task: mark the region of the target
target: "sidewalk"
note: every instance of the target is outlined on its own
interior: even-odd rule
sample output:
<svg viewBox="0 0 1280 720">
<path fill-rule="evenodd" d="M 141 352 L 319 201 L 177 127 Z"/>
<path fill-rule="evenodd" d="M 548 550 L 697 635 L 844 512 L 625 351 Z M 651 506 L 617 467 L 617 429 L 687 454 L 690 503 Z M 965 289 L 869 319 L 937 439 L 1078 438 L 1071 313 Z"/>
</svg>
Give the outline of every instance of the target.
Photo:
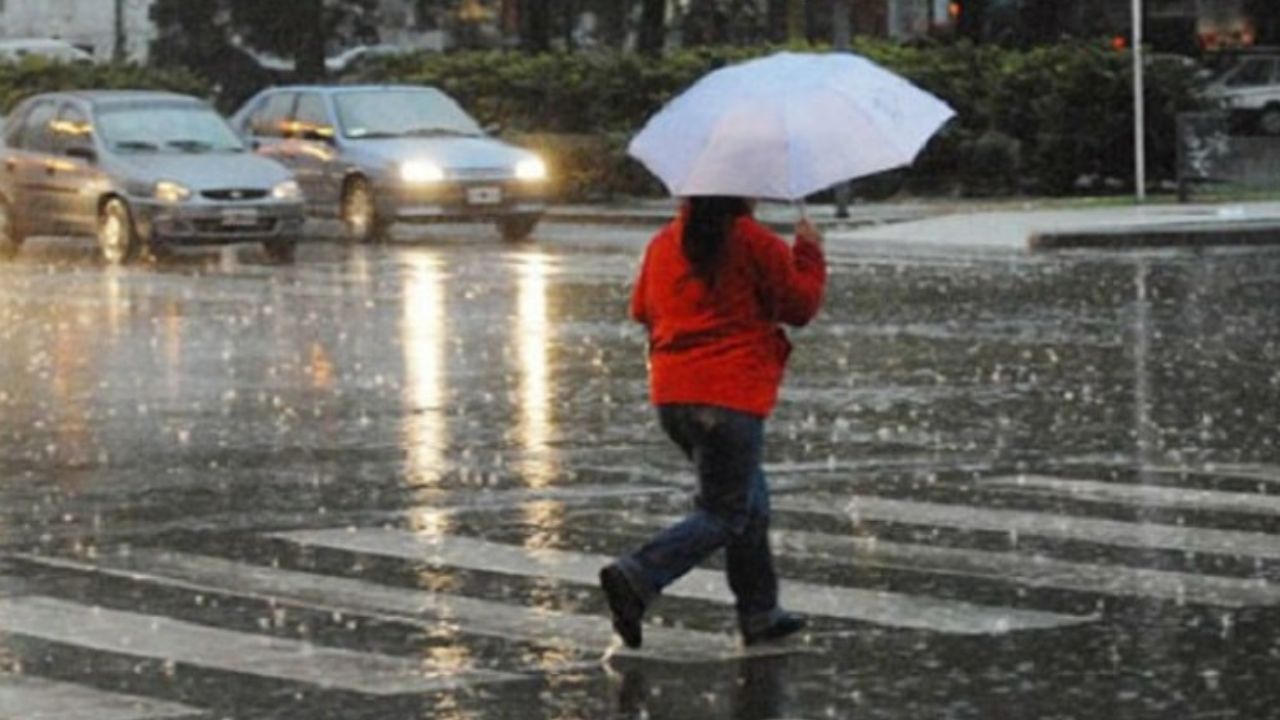
<svg viewBox="0 0 1280 720">
<path fill-rule="evenodd" d="M 1260 245 L 1280 245 L 1280 202 L 1124 205 L 1086 208 L 1047 208 L 1033 201 L 920 201 L 895 203 L 866 203 L 849 206 L 849 218 L 836 218 L 833 205 L 808 205 L 804 211 L 826 233 L 828 242 L 847 250 L 878 249 L 913 252 L 955 251 L 1017 253 L 1072 249 L 1118 249 Z M 567 222 L 605 222 L 657 226 L 669 219 L 675 207 L 672 200 L 655 200 L 616 206 L 559 206 L 550 212 L 551 219 Z M 756 214 L 767 224 L 784 233 L 792 228 L 798 215 L 797 207 L 776 203 L 761 203 Z"/>
</svg>

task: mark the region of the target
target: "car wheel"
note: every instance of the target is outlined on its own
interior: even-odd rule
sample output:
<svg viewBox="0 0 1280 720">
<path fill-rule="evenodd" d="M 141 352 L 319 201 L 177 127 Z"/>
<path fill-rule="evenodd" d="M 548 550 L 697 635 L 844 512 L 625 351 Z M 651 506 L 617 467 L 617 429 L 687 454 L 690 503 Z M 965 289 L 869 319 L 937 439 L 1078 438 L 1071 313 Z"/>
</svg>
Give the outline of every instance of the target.
<svg viewBox="0 0 1280 720">
<path fill-rule="evenodd" d="M 22 244 L 23 240 L 17 229 L 11 208 L 7 201 L 0 200 L 0 260 L 8 260 L 13 258 L 18 252 Z"/>
<path fill-rule="evenodd" d="M 294 264 L 296 257 L 297 241 L 292 238 L 275 238 L 264 242 L 263 247 L 264 253 L 271 262 L 277 264 Z"/>
<path fill-rule="evenodd" d="M 385 235 L 388 226 L 383 219 L 378 217 L 372 186 L 365 178 L 354 178 L 347 183 L 342 200 L 341 217 L 347 237 L 354 242 L 369 243 L 381 241 Z"/>
<path fill-rule="evenodd" d="M 1265 134 L 1270 135 L 1280 135 L 1280 106 L 1269 106 L 1263 110 L 1258 120 L 1259 129 Z"/>
<path fill-rule="evenodd" d="M 517 216 L 500 220 L 499 226 L 503 239 L 508 242 L 519 242 L 527 240 L 534 230 L 540 219 L 536 214 L 526 216 Z"/>
<path fill-rule="evenodd" d="M 98 231 L 98 239 L 103 258 L 109 265 L 122 265 L 133 261 L 139 252 L 140 242 L 128 207 L 120 198 L 112 198 L 104 204 L 99 214 Z"/>
</svg>

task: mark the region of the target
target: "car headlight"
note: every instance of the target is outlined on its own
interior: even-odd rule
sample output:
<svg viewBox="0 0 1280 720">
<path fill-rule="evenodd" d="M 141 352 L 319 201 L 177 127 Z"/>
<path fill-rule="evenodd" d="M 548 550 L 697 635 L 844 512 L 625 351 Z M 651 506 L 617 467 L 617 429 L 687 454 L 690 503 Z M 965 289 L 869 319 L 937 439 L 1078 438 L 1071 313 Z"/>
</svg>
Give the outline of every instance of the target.
<svg viewBox="0 0 1280 720">
<path fill-rule="evenodd" d="M 302 192 L 298 183 L 294 180 L 287 180 L 276 185 L 272 191 L 272 197 L 277 200 L 299 200 L 302 196 Z"/>
<path fill-rule="evenodd" d="M 444 170 L 438 165 L 429 161 L 407 161 L 401 165 L 400 170 L 401 179 L 406 182 L 415 184 L 439 182 L 445 179 Z"/>
<path fill-rule="evenodd" d="M 515 173 L 517 178 L 521 180 L 532 181 L 538 181 L 545 180 L 548 174 L 546 164 L 539 158 L 530 158 L 519 162 L 516 166 Z"/>
<path fill-rule="evenodd" d="M 179 203 L 188 200 L 192 195 L 192 191 L 186 186 L 174 181 L 162 180 L 156 183 L 153 190 L 153 195 L 155 199 L 165 203 Z"/>
</svg>

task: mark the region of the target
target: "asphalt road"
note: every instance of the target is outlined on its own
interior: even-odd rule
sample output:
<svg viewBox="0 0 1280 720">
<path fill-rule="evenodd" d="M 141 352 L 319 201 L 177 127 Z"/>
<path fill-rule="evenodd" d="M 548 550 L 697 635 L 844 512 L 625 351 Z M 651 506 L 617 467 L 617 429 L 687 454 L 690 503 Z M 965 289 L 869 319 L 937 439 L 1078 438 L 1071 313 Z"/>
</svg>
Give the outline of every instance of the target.
<svg viewBox="0 0 1280 720">
<path fill-rule="evenodd" d="M 531 244 L 504 245 L 485 228 L 441 228 L 370 248 L 308 242 L 293 267 L 268 266 L 255 248 L 188 252 L 157 264 L 109 270 L 81 243 L 34 241 L 0 271 L 0 716 L 3 720 L 191 718 L 739 718 L 1260 718 L 1274 715 L 1279 554 L 1280 253 L 1258 250 L 995 257 L 834 252 L 827 306 L 813 326 L 799 331 L 787 386 L 767 434 L 776 546 L 785 604 L 813 618 L 811 632 L 788 644 L 745 653 L 733 635 L 733 605 L 715 561 L 674 586 L 654 609 L 641 652 L 619 651 L 593 581 L 596 568 L 687 508 L 688 467 L 660 433 L 647 405 L 642 335 L 623 315 L 631 276 L 648 233 L 638 227 L 545 224 Z"/>
</svg>

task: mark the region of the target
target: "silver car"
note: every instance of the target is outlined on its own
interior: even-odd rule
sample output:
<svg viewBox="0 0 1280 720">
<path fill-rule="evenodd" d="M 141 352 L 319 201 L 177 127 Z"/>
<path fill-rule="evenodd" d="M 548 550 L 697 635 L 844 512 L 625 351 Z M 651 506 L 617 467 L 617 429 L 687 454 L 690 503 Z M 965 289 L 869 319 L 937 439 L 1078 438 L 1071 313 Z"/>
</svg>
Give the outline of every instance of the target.
<svg viewBox="0 0 1280 720">
<path fill-rule="evenodd" d="M 111 264 L 127 263 L 149 249 L 158 251 L 176 245 L 260 242 L 273 260 L 291 262 L 304 219 L 301 188 L 284 166 L 249 152 L 240 137 L 210 105 L 194 98 L 170 93 L 131 91 L 87 91 L 43 94 L 24 101 L 8 117 L 4 129 L 5 146 L 0 149 L 0 257 L 13 256 L 27 237 L 42 235 L 96 236 L 104 259 Z"/>
<path fill-rule="evenodd" d="M 258 94 L 233 116 L 232 123 L 264 156 L 276 159 L 294 171 L 305 193 L 309 215 L 342 219 L 349 238 L 359 242 L 377 241 L 396 222 L 475 221 L 494 222 L 508 241 L 527 239 L 546 209 L 548 174 L 546 165 L 536 154 L 493 138 L 451 98 L 435 88 L 410 86 L 300 86 L 276 88 Z"/>
</svg>

